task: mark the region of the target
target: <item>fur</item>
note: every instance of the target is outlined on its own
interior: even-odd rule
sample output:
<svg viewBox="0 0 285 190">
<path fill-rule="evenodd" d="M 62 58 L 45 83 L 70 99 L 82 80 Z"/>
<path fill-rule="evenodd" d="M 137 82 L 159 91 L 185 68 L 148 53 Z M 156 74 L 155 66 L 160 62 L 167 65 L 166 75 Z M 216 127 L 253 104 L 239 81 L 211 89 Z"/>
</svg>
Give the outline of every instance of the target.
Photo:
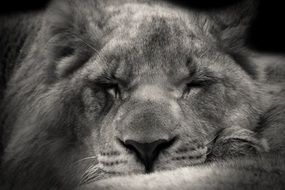
<svg viewBox="0 0 285 190">
<path fill-rule="evenodd" d="M 282 74 L 283 58 L 277 58 L 278 61 L 265 61 L 245 47 L 246 32 L 254 13 L 255 1 L 247 0 L 224 9 L 206 12 L 188 9 L 163 1 L 139 0 L 97 0 L 61 0 L 52 2 L 46 9 L 28 16 L 18 15 L 14 17 L 3 18 L 1 32 L 7 35 L 8 42 L 0 42 L 5 55 L 1 54 L 3 62 L 0 82 L 5 84 L 1 101 L 1 177 L 3 181 L 2 189 L 72 189 L 76 188 L 91 189 L 144 189 L 149 181 L 149 189 L 170 188 L 191 188 L 202 189 L 214 186 L 214 189 L 265 187 L 281 188 L 283 184 L 284 170 L 282 156 L 284 152 L 284 79 Z M 126 143 L 129 139 L 142 143 L 151 143 L 162 139 L 165 143 L 150 165 Z M 19 31 L 23 31 L 23 42 L 14 37 Z M 6 43 L 15 44 L 11 49 Z M 147 172 L 153 172 L 149 175 L 143 175 Z M 179 180 L 174 179 L 181 175 Z"/>
</svg>

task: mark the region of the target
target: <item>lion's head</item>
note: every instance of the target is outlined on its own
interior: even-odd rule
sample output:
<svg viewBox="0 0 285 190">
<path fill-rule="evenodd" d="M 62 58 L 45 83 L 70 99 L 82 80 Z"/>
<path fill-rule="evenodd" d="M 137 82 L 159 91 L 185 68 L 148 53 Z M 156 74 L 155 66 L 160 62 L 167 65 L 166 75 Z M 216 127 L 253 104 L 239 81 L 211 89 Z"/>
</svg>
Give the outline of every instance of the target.
<svg viewBox="0 0 285 190">
<path fill-rule="evenodd" d="M 89 1 L 67 1 L 62 4 L 52 4 L 44 16 L 41 30 L 20 67 L 15 73 L 9 84 L 4 107 L 5 113 L 6 149 L 4 157 L 4 164 L 8 179 L 16 182 L 14 187 L 23 187 L 36 188 L 50 186 L 61 187 L 80 182 L 84 183 L 109 175 L 116 175 L 157 171 L 205 163 L 210 155 L 224 157 L 226 150 L 215 147 L 215 143 L 228 148 L 228 153 L 233 155 L 244 154 L 258 150 L 258 143 L 252 130 L 256 127 L 262 107 L 260 103 L 260 93 L 254 81 L 254 68 L 241 62 L 234 56 L 241 53 L 245 29 L 248 23 L 247 13 L 251 11 L 251 3 L 247 2 L 237 7 L 230 7 L 231 11 L 218 11 L 202 12 L 186 9 L 163 2 L 153 1 Z M 234 148 L 228 146 L 227 142 L 233 142 Z"/>
</svg>

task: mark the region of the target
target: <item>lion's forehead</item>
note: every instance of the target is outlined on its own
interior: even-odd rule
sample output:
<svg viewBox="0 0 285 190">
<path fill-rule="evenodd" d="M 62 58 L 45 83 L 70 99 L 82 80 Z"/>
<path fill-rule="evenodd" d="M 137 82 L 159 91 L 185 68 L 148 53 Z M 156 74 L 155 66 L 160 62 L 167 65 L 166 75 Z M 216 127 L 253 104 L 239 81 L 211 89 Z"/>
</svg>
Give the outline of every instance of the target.
<svg viewBox="0 0 285 190">
<path fill-rule="evenodd" d="M 189 19 L 189 11 L 184 10 L 180 8 L 174 7 L 170 7 L 170 6 L 166 4 L 162 5 L 162 2 L 159 2 L 159 5 L 158 5 L 154 3 L 150 4 L 134 3 L 127 3 L 117 6 L 119 5 L 107 6 L 106 10 L 111 17 L 112 19 L 116 19 L 121 21 L 124 20 L 130 20 L 130 19 L 134 20 L 139 21 L 151 18 L 152 17 L 162 17 L 166 19 L 182 19 L 186 20 Z M 179 9 L 179 11 L 176 10 Z"/>
<path fill-rule="evenodd" d="M 192 11 L 187 12 L 182 10 L 176 11 L 168 7 L 157 6 L 153 5 L 144 5 L 129 4 L 121 6 L 109 8 L 114 15 L 108 19 L 106 26 L 107 30 L 111 30 L 111 39 L 115 38 L 119 41 L 129 45 L 133 48 L 137 47 L 138 49 L 142 50 L 146 48 L 148 50 L 152 48 L 152 51 L 157 50 L 154 52 L 165 50 L 168 48 L 173 52 L 178 50 L 193 49 L 197 50 L 206 47 L 203 38 L 206 38 L 206 31 L 201 30 L 202 27 L 199 27 L 204 16 L 199 15 Z"/>
<path fill-rule="evenodd" d="M 104 45 L 96 57 L 95 62 L 93 59 L 90 65 L 96 65 L 97 69 L 87 69 L 94 72 L 91 78 L 95 78 L 99 70 L 110 73 L 116 69 L 117 73 L 122 76 L 126 76 L 130 80 L 140 79 L 144 76 L 147 78 L 155 77 L 176 81 L 175 77 L 179 80 L 191 72 L 187 64 L 188 60 L 196 56 L 200 59 L 202 55 L 211 55 L 206 51 L 212 51 L 213 42 L 211 44 L 199 26 L 199 18 L 194 12 L 176 11 L 166 6 L 146 5 L 132 3 L 119 6 L 109 6 L 106 11 L 112 12 L 111 17 L 107 19 L 106 30 L 108 30 L 103 40 L 105 40 Z"/>
</svg>

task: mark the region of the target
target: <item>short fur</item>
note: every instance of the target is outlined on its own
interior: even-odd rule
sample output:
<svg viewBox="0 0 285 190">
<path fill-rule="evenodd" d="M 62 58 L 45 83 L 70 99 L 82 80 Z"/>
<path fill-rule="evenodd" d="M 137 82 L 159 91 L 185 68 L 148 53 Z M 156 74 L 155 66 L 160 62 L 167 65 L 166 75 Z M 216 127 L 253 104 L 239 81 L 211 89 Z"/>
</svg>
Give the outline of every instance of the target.
<svg viewBox="0 0 285 190">
<path fill-rule="evenodd" d="M 284 166 L 282 156 L 284 152 L 284 93 L 283 58 L 277 58 L 279 62 L 263 61 L 244 46 L 246 31 L 253 16 L 255 4 L 252 0 L 246 0 L 236 5 L 220 10 L 211 10 L 207 12 L 186 9 L 163 1 L 147 0 L 84 0 L 61 0 L 52 2 L 46 9 L 26 17 L 19 15 L 2 19 L 1 34 L 7 35 L 8 42 L 3 42 L 3 70 L 1 79 L 5 85 L 4 97 L 1 101 L 1 124 L 3 153 L 1 167 L 3 189 L 71 189 L 77 187 L 83 189 L 145 189 L 147 183 L 149 189 L 188 189 L 257 188 L 266 187 L 283 188 Z M 130 139 L 146 143 L 162 139 L 168 142 L 167 147 L 160 152 L 151 166 L 147 166 L 136 153 L 124 143 Z M 24 42 L 17 42 L 14 36 L 24 29 Z M 146 172 L 156 172 L 149 175 L 140 175 Z M 14 44 L 9 50 L 7 43 Z M 17 22 L 30 24 L 22 26 Z"/>
</svg>

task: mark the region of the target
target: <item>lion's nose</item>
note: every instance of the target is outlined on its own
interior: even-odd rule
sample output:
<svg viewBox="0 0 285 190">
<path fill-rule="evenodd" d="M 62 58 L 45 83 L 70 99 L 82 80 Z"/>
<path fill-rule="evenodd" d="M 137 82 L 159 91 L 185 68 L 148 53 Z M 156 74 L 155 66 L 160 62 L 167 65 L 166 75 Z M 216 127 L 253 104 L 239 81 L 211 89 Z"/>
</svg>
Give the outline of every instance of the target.
<svg viewBox="0 0 285 190">
<path fill-rule="evenodd" d="M 160 139 L 149 143 L 141 143 L 134 140 L 126 140 L 124 143 L 125 146 L 136 153 L 138 157 L 145 166 L 146 172 L 151 172 L 153 164 L 158 155 L 162 150 L 167 148 L 168 147 L 172 144 L 174 140 L 170 140 L 170 141 L 164 139 Z"/>
</svg>

